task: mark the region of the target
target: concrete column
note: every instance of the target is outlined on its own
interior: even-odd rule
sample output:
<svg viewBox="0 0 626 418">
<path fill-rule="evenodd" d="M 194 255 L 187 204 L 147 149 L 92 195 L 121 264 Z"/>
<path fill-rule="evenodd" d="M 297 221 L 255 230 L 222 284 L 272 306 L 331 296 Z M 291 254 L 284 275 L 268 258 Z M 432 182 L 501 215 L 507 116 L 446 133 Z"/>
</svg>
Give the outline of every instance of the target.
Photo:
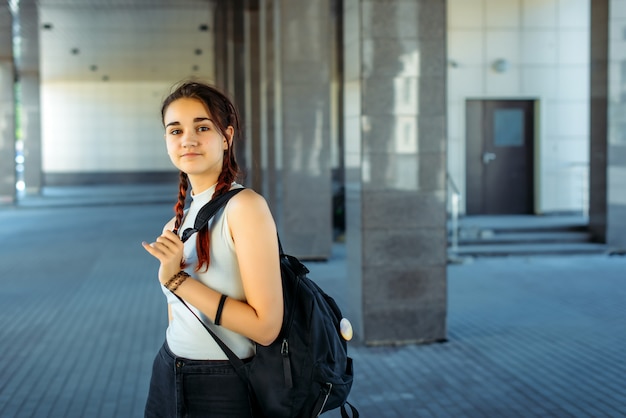
<svg viewBox="0 0 626 418">
<path fill-rule="evenodd" d="M 17 69 L 19 85 L 18 96 L 21 109 L 20 126 L 24 148 L 24 157 L 25 157 L 23 178 L 27 194 L 36 194 L 41 192 L 43 173 L 42 160 L 41 125 L 40 96 L 39 49 L 38 8 L 34 1 L 29 0 L 20 2 L 19 10 L 20 34 L 21 41 L 19 59 L 17 63 Z"/>
<path fill-rule="evenodd" d="M 261 124 L 261 61 L 260 52 L 261 34 L 260 11 L 260 0 L 245 0 L 245 8 L 243 18 L 244 40 L 245 49 L 244 60 L 244 67 L 246 81 L 245 98 L 245 114 L 246 160 L 248 164 L 246 172 L 246 178 L 247 184 L 257 191 L 262 192 L 262 181 L 261 152 L 263 144 L 263 134 Z"/>
<path fill-rule="evenodd" d="M 14 92 L 14 70 L 12 40 L 12 16 L 8 4 L 4 1 L 0 6 L 0 204 L 12 204 L 15 200 L 15 185 L 16 181 L 15 160 L 15 134 L 14 123 L 15 115 Z"/>
<path fill-rule="evenodd" d="M 446 127 L 446 0 L 386 1 L 344 0 L 344 122 L 347 228 L 347 258 L 355 331 L 366 344 L 414 343 L 438 341 L 446 338 Z"/>
<path fill-rule="evenodd" d="M 263 43 L 261 27 L 264 23 L 260 19 L 260 0 L 239 0 L 237 1 L 225 1 L 217 4 L 214 10 L 215 21 L 216 77 L 216 84 L 226 91 L 235 101 L 242 117 L 244 142 L 237 144 L 237 158 L 244 175 L 245 184 L 260 193 L 264 192 L 262 184 L 263 179 L 261 164 L 264 136 L 262 126 L 261 92 L 262 72 L 260 53 Z"/>
<path fill-rule="evenodd" d="M 590 1 L 590 101 L 590 150 L 589 227 L 594 239 L 599 242 L 606 242 L 606 174 L 607 158 L 606 154 L 608 119 L 607 115 L 608 107 L 608 40 L 609 30 L 608 26 L 609 16 L 608 0 Z"/>
<path fill-rule="evenodd" d="M 276 3 L 280 7 L 276 12 L 274 24 L 279 32 L 274 45 L 275 62 L 280 64 L 273 70 L 280 81 L 273 86 L 276 95 L 275 110 L 282 115 L 275 142 L 278 199 L 281 209 L 279 229 L 283 245 L 290 254 L 306 259 L 325 259 L 330 256 L 332 244 L 332 233 L 331 146 L 331 119 L 330 115 L 332 55 L 336 47 L 330 28 L 330 1 L 281 0 Z"/>
<path fill-rule="evenodd" d="M 224 90 L 228 84 L 228 24 L 227 20 L 228 14 L 227 10 L 228 8 L 227 4 L 220 2 L 215 2 L 213 9 L 213 20 L 214 50 L 215 84 Z"/>
<path fill-rule="evenodd" d="M 274 215 L 278 217 L 279 213 L 277 201 L 276 162 L 276 137 L 279 133 L 280 115 L 276 108 L 277 90 L 280 81 L 276 79 L 276 70 L 277 66 L 275 50 L 279 49 L 275 45 L 276 39 L 275 32 L 278 32 L 275 15 L 279 15 L 279 8 L 276 0 L 259 0 L 259 64 L 259 136 L 260 147 L 258 156 L 260 168 L 260 181 L 259 190 L 266 198 Z"/>
<path fill-rule="evenodd" d="M 310 2 L 302 0 L 238 0 L 219 3 L 216 9 L 216 54 L 218 62 L 216 74 L 218 83 L 232 95 L 239 106 L 245 126 L 246 141 L 238 146 L 238 159 L 246 171 L 246 183 L 265 195 L 276 219 L 283 245 L 289 253 L 304 259 L 327 259 L 330 255 L 332 244 L 330 143 L 331 139 L 331 83 L 332 55 L 336 46 L 332 37 L 329 0 Z"/>
<path fill-rule="evenodd" d="M 225 35 L 224 39 L 226 46 L 226 54 L 223 58 L 226 64 L 221 79 L 224 83 L 223 87 L 225 90 L 234 101 L 240 112 L 243 123 L 244 137 L 247 132 L 245 124 L 247 123 L 248 116 L 246 113 L 246 108 L 248 81 L 246 77 L 246 55 L 247 51 L 245 43 L 245 12 L 246 0 L 234 0 L 223 2 L 220 7 L 225 7 Z M 250 139 L 246 138 L 243 142 L 238 143 L 236 149 L 238 162 L 243 169 L 247 170 L 250 166 L 248 147 Z"/>
<path fill-rule="evenodd" d="M 590 77 L 591 81 L 590 90 L 591 99 L 590 112 L 590 228 L 596 240 L 606 243 L 615 250 L 626 251 L 626 76 L 622 68 L 626 58 L 626 43 L 622 35 L 626 26 L 626 0 L 595 0 L 591 2 L 591 35 L 590 46 L 591 60 Z"/>
<path fill-rule="evenodd" d="M 626 0 L 613 0 L 610 5 L 609 28 L 614 28 L 618 30 L 610 30 L 609 43 L 609 114 L 607 149 L 607 244 L 620 252 L 626 251 L 626 83 L 626 75 L 623 70 L 626 59 L 626 41 L 623 34 L 626 29 Z"/>
</svg>

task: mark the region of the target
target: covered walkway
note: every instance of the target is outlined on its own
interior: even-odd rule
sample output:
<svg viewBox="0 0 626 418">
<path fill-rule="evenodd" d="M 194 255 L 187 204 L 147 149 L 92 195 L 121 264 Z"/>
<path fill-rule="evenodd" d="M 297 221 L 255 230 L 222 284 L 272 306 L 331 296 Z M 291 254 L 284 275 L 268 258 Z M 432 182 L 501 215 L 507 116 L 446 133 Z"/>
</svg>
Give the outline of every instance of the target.
<svg viewBox="0 0 626 418">
<path fill-rule="evenodd" d="M 393 347 L 369 347 L 351 344 L 356 376 L 351 399 L 365 417 L 621 417 L 626 415 L 626 351 L 626 258 L 601 255 L 576 256 L 487 258 L 449 267 L 447 343 Z M 20 208 L 0 208 L 0 415 L 4 417 L 141 417 L 153 358 L 163 340 L 166 323 L 165 301 L 155 279 L 157 263 L 143 251 L 140 242 L 154 237 L 171 214 L 168 189 L 145 190 L 120 187 L 99 190 L 90 196 L 57 192 L 23 203 Z M 336 243 L 331 261 L 307 264 L 316 280 L 347 309 L 345 247 Z"/>
</svg>

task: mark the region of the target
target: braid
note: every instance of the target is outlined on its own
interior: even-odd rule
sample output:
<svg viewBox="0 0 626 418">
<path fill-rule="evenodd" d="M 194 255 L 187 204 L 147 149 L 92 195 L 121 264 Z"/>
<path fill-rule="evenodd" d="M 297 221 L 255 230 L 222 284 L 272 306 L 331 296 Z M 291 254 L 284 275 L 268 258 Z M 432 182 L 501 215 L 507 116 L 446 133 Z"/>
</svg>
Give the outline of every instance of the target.
<svg viewBox="0 0 626 418">
<path fill-rule="evenodd" d="M 178 200 L 174 207 L 175 216 L 176 216 L 174 228 L 173 232 L 177 233 L 181 225 L 184 214 L 184 209 L 186 198 L 188 186 L 188 178 L 187 174 L 181 171 L 179 175 L 179 187 Z"/>
<path fill-rule="evenodd" d="M 232 183 L 235 179 L 236 171 L 232 169 L 233 160 L 231 157 L 231 147 L 229 147 L 227 151 L 224 152 L 224 162 L 222 170 L 218 177 L 218 181 L 212 198 L 215 198 L 227 192 L 231 187 Z M 199 271 L 204 265 L 207 270 L 210 260 L 210 232 L 208 227 L 203 227 L 197 234 L 196 250 L 198 255 L 198 264 L 195 271 Z"/>
<path fill-rule="evenodd" d="M 223 163 L 222 170 L 219 175 L 217 185 L 213 197 L 214 198 L 223 194 L 230 190 L 232 183 L 236 178 L 239 173 L 239 168 L 237 163 L 234 157 L 233 151 L 233 147 L 229 146 L 227 150 L 224 151 L 224 159 Z"/>
<path fill-rule="evenodd" d="M 221 172 L 219 176 L 215 191 L 212 198 L 214 198 L 223 194 L 230 190 L 232 182 L 234 181 L 234 177 L 230 171 L 227 164 L 224 164 Z"/>
<path fill-rule="evenodd" d="M 229 127 L 233 127 L 234 133 L 233 137 L 227 138 L 229 146 L 224 152 L 223 164 L 212 199 L 227 192 L 239 174 L 239 167 L 235 157 L 234 146 L 240 141 L 242 133 L 240 120 L 236 106 L 225 94 L 213 86 L 193 80 L 182 82 L 164 101 L 161 108 L 161 116 L 163 123 L 166 110 L 174 101 L 184 98 L 194 99 L 200 101 L 212 117 L 213 122 L 220 133 L 224 136 Z M 210 231 L 208 227 L 202 227 L 197 234 L 196 249 L 198 260 L 195 270 L 196 272 L 203 268 L 208 269 L 210 254 Z M 189 179 L 185 173 L 181 171 L 180 176 L 178 200 L 174 207 L 175 216 L 174 232 L 178 232 L 183 220 L 185 203 L 189 186 Z"/>
</svg>

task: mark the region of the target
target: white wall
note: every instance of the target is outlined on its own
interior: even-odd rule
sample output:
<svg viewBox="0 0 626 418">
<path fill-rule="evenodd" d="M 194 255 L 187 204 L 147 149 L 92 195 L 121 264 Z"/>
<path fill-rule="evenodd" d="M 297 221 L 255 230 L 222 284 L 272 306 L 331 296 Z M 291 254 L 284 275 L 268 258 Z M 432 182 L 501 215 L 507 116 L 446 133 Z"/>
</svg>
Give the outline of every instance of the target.
<svg viewBox="0 0 626 418">
<path fill-rule="evenodd" d="M 52 82 L 41 85 L 43 171 L 49 173 L 151 171 L 174 170 L 166 152 L 160 115 L 161 102 L 170 90 L 171 84 L 152 82 Z"/>
<path fill-rule="evenodd" d="M 581 211 L 587 200 L 587 175 L 589 154 L 589 0 L 448 0 L 448 138 L 449 142 L 448 169 L 453 179 L 465 195 L 465 99 L 506 98 L 538 99 L 539 103 L 535 167 L 536 182 L 539 188 L 535 194 L 537 212 Z M 492 63 L 499 58 L 509 62 L 509 69 L 502 74 L 492 70 Z"/>
</svg>

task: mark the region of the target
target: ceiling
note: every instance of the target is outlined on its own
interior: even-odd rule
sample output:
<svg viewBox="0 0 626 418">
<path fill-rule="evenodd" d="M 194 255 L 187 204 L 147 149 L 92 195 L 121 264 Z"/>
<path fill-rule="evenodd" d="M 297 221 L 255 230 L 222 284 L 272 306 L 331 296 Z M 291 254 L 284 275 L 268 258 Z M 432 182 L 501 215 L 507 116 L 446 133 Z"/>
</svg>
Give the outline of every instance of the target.
<svg viewBox="0 0 626 418">
<path fill-rule="evenodd" d="M 38 0 L 38 10 L 39 56 L 40 77 L 42 82 L 72 81 L 163 81 L 172 82 L 191 75 L 212 78 L 214 72 L 213 1 L 207 0 Z M 21 22 L 23 26 L 33 22 Z"/>
</svg>

